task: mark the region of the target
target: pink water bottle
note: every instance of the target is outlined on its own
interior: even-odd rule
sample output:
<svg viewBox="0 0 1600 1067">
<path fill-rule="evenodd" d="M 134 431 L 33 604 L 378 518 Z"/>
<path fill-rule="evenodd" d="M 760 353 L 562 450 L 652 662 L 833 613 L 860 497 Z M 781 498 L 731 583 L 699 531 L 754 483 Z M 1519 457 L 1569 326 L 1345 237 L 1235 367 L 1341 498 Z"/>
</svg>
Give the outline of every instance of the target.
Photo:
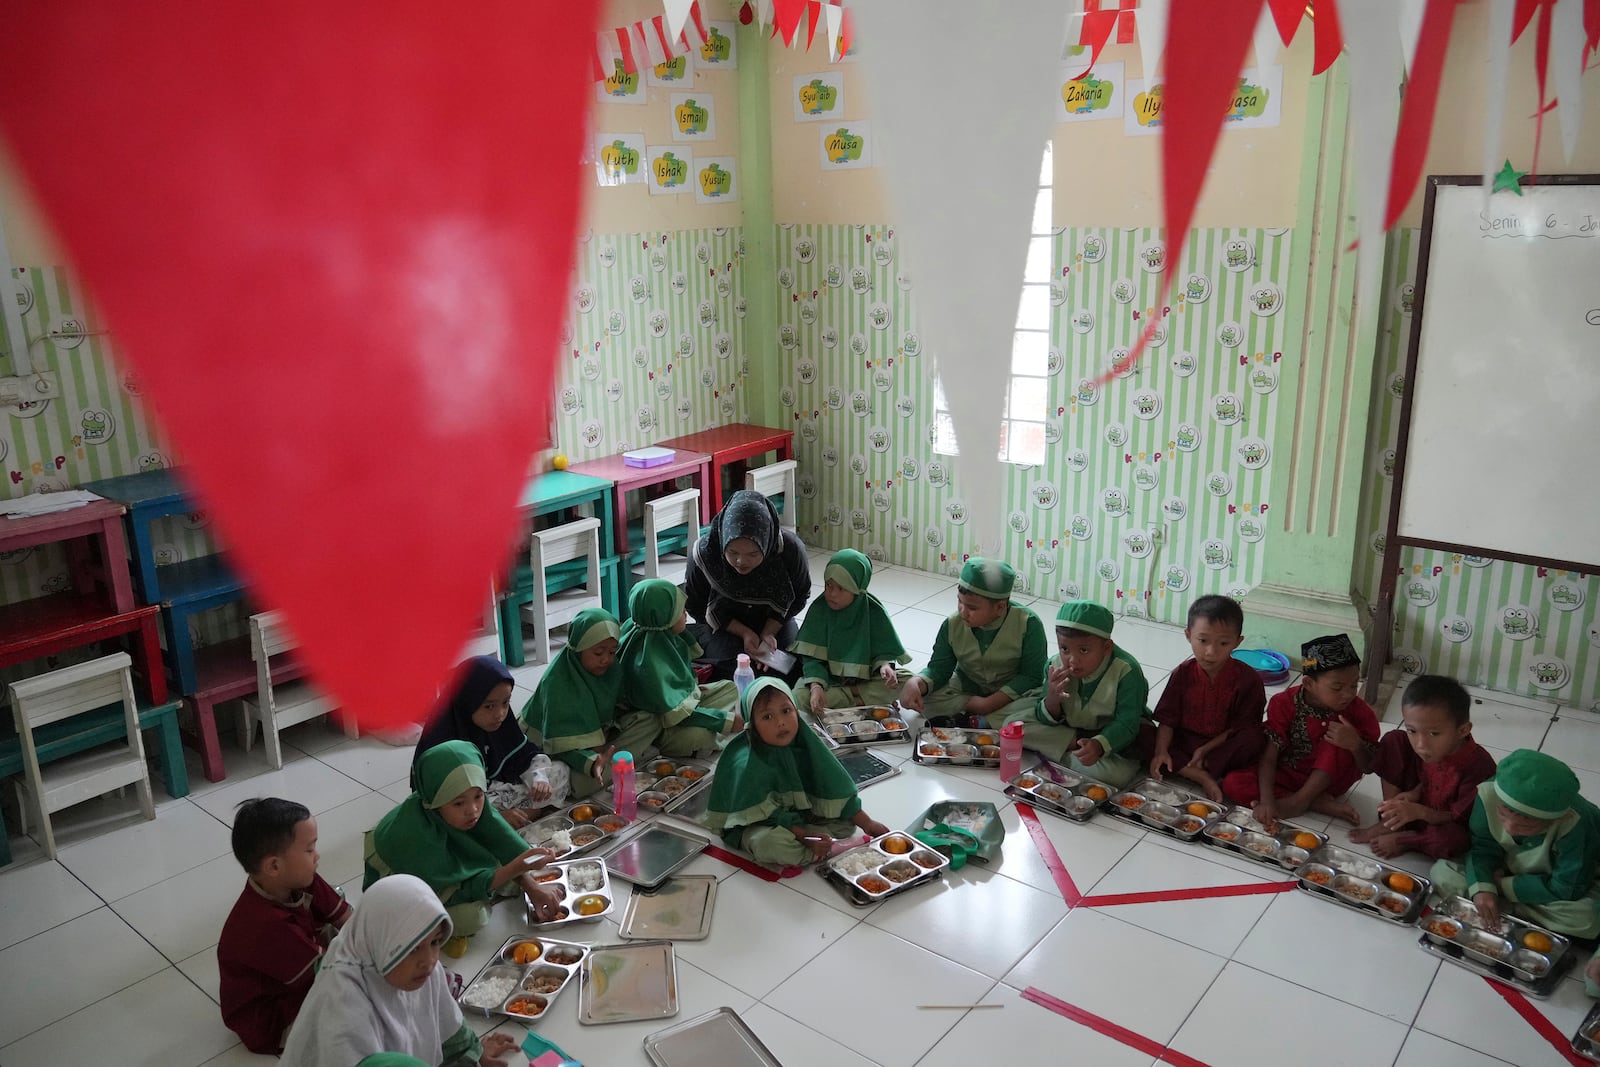
<svg viewBox="0 0 1600 1067">
<path fill-rule="evenodd" d="M 630 751 L 621 750 L 614 753 L 612 765 L 614 806 L 617 815 L 629 823 L 637 817 L 637 802 L 634 761 Z"/>
<path fill-rule="evenodd" d="M 1000 729 L 1000 754 L 999 771 L 1001 779 L 1008 782 L 1020 774 L 1023 748 L 1023 724 L 1019 722 L 1009 722 Z"/>
</svg>

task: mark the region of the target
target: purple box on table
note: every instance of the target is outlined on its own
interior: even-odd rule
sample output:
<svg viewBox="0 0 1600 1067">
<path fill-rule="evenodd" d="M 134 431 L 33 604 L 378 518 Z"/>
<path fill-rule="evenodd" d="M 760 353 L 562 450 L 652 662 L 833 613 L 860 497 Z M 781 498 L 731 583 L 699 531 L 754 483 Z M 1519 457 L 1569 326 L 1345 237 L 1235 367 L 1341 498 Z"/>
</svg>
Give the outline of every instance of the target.
<svg viewBox="0 0 1600 1067">
<path fill-rule="evenodd" d="M 633 467 L 646 468 L 660 466 L 670 462 L 675 458 L 676 452 L 672 449 L 657 447 L 648 447 L 627 452 L 623 454 L 624 464 Z"/>
</svg>

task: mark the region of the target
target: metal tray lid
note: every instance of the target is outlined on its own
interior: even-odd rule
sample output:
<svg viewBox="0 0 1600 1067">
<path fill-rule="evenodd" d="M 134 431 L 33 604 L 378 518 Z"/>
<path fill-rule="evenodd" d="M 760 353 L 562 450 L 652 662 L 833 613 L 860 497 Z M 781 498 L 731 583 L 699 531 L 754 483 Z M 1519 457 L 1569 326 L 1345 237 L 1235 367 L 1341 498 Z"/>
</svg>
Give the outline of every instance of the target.
<svg viewBox="0 0 1600 1067">
<path fill-rule="evenodd" d="M 581 965 L 579 995 L 578 1020 L 585 1026 L 666 1018 L 676 1015 L 679 1010 L 675 951 L 672 942 L 658 940 L 593 946 Z"/>
<path fill-rule="evenodd" d="M 645 1037 L 644 1049 L 655 1067 L 782 1067 L 780 1062 L 730 1007 L 722 1007 Z"/>
<path fill-rule="evenodd" d="M 660 884 L 706 849 L 712 843 L 704 837 L 656 823 L 624 839 L 602 854 L 611 876 L 645 887 L 652 887 Z"/>
<path fill-rule="evenodd" d="M 655 892 L 636 891 L 631 896 L 620 925 L 620 936 L 628 940 L 702 940 L 709 936 L 718 886 L 717 877 L 710 875 L 688 875 L 669 879 Z"/>
</svg>

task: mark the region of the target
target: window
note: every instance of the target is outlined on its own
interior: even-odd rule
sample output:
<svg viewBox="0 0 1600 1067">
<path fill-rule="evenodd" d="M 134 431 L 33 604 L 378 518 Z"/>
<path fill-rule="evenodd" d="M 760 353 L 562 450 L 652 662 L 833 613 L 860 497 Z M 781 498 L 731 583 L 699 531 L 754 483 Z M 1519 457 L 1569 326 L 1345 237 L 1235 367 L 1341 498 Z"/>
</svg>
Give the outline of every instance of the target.
<svg viewBox="0 0 1600 1067">
<path fill-rule="evenodd" d="M 1052 308 L 1050 301 L 1052 251 L 1054 240 L 1052 232 L 1052 145 L 1047 143 L 1043 152 L 1023 284 L 1013 338 L 1009 385 L 1002 420 L 998 460 L 1021 464 L 1042 464 L 1045 450 L 1045 422 L 1048 410 L 1048 361 Z M 954 455 L 959 451 L 941 382 L 935 380 L 934 448 L 937 452 Z"/>
</svg>

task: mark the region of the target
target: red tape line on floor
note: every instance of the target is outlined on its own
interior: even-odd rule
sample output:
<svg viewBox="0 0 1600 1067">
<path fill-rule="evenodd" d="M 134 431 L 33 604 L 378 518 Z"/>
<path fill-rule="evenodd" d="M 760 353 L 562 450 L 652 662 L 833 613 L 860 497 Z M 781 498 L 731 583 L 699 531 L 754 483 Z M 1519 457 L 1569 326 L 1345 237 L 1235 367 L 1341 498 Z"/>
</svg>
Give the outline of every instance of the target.
<svg viewBox="0 0 1600 1067">
<path fill-rule="evenodd" d="M 1019 801 L 1015 806 L 1020 819 L 1032 838 L 1046 867 L 1050 872 L 1069 908 L 1077 907 L 1082 899 L 1082 895 L 1060 858 L 1046 831 L 1031 806 Z"/>
<path fill-rule="evenodd" d="M 776 882 L 780 880 L 779 874 L 749 859 L 711 844 L 705 849 L 705 854 L 769 882 Z"/>
<path fill-rule="evenodd" d="M 1070 1004 L 1033 987 L 1029 987 L 1020 995 L 1025 999 L 1168 1064 L 1178 1067 L 1209 1067 L 1205 1063 L 1119 1025 L 1111 1021 Z"/>
<path fill-rule="evenodd" d="M 1169 901 L 1226 897 L 1278 893 L 1295 889 L 1298 885 L 1297 881 L 1229 885 L 1087 896 L 1080 899 L 1079 907 L 1101 907 Z"/>
<path fill-rule="evenodd" d="M 1583 1067 L 1593 1063 L 1572 1050 L 1569 1038 L 1563 1033 L 1519 991 L 1494 980 L 1485 978 L 1490 987 L 1502 997 L 1532 1028 L 1549 1042 L 1569 1063 Z"/>
</svg>

